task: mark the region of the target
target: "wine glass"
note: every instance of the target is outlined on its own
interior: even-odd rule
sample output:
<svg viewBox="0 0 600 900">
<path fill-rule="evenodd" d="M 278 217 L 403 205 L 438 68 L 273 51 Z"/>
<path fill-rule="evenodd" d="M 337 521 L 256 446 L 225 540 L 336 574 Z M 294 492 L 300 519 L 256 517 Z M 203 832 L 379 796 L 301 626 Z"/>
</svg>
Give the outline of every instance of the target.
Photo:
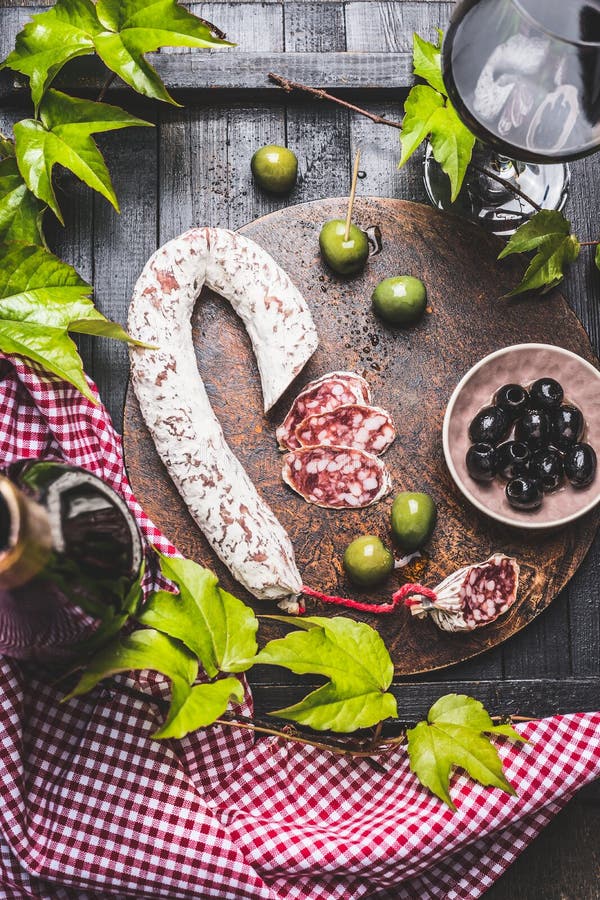
<svg viewBox="0 0 600 900">
<path fill-rule="evenodd" d="M 569 181 L 568 161 L 590 154 L 600 148 L 600 0 L 463 0 L 454 12 L 442 47 L 442 67 L 445 86 L 458 115 L 478 139 L 457 203 L 451 204 L 449 183 L 428 146 L 425 162 L 425 184 L 431 200 L 436 206 L 463 214 L 498 234 L 509 235 L 540 208 L 561 210 L 566 201 Z M 485 174 L 486 170 L 510 183 L 520 194 Z"/>
</svg>

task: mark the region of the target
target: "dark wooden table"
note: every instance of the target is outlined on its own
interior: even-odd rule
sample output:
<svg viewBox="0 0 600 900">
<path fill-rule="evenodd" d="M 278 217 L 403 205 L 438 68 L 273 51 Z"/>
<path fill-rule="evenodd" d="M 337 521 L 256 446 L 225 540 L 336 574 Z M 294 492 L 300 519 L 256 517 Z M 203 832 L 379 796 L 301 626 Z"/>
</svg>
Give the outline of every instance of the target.
<svg viewBox="0 0 600 900">
<path fill-rule="evenodd" d="M 185 51 L 161 53 L 156 65 L 185 107 L 181 109 L 145 103 L 113 86 L 109 96 L 157 124 L 156 130 L 131 130 L 101 141 L 121 204 L 120 217 L 104 201 L 66 176 L 60 180 L 67 227 L 52 231 L 52 246 L 95 285 L 96 302 L 104 314 L 124 323 L 132 285 L 155 247 L 193 225 L 207 224 L 236 228 L 260 215 L 290 203 L 347 194 L 354 151 L 360 146 L 365 179 L 359 182 L 359 193 L 426 202 L 420 154 L 400 171 L 398 132 L 326 103 L 283 94 L 265 80 L 271 69 L 352 98 L 376 112 L 398 120 L 410 80 L 412 32 L 432 38 L 437 26 L 444 27 L 454 4 L 443 0 L 272 0 L 231 2 L 191 4 L 191 8 L 223 29 L 239 48 L 217 54 Z M 537 715 L 598 708 L 600 700 L 600 543 L 598 539 L 580 570 L 546 613 L 508 643 L 460 666 L 396 686 L 401 716 L 410 720 L 422 715 L 434 698 L 449 690 L 465 691 L 483 700 L 493 712 Z M 594 787 L 582 792 L 487 895 L 495 900 L 506 898 L 587 900 L 600 897 L 600 792 Z M 300 181 L 289 199 L 273 199 L 253 186 L 248 163 L 255 149 L 268 142 L 286 143 L 299 154 Z M 88 371 L 95 379 L 116 424 L 120 428 L 128 370 L 127 350 L 115 342 L 85 340 L 81 346 Z M 597 238 L 600 179 L 597 156 L 575 163 L 567 212 L 582 240 Z M 586 327 L 596 351 L 600 353 L 600 273 L 593 267 L 591 254 L 585 252 L 564 283 L 565 294 Z M 6 55 L 27 16 L 49 2 L 0 0 L 0 59 Z M 0 129 L 9 129 L 13 120 L 26 116 L 23 93 L 6 79 L 0 83 Z M 93 96 L 100 83 L 94 71 L 80 68 L 66 74 L 69 85 Z M 254 690 L 259 704 L 271 689 L 257 683 Z"/>
</svg>

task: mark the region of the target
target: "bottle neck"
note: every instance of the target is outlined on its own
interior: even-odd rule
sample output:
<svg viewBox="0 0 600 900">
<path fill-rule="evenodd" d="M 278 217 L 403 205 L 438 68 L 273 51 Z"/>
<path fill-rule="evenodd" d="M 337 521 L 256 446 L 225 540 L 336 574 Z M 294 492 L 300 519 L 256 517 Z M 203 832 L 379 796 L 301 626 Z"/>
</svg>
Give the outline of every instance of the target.
<svg viewBox="0 0 600 900">
<path fill-rule="evenodd" d="M 8 478 L 0 476 L 0 589 L 5 590 L 15 588 L 29 581 L 43 569 L 50 557 L 53 547 L 50 521 L 45 508 L 21 492 Z"/>
</svg>

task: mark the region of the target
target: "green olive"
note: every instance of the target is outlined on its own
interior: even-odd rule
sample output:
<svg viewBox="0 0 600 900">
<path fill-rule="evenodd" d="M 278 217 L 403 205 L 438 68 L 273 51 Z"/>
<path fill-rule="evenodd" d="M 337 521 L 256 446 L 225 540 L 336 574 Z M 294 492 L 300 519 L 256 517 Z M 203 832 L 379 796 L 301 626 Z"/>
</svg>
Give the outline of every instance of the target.
<svg viewBox="0 0 600 900">
<path fill-rule="evenodd" d="M 427 301 L 427 294 L 425 286 L 420 279 L 410 276 L 400 276 L 383 279 L 377 286 L 372 295 L 373 308 L 377 315 L 385 321 L 394 325 L 405 325 L 414 323 L 422 316 L 425 310 Z"/>
<path fill-rule="evenodd" d="M 407 552 L 412 552 L 423 546 L 429 539 L 434 529 L 437 516 L 437 510 L 434 501 L 428 494 L 413 492 L 402 492 L 395 498 L 391 512 L 391 522 L 392 530 L 400 546 Z"/>
<path fill-rule="evenodd" d="M 343 275 L 351 275 L 362 271 L 369 255 L 369 246 L 366 234 L 354 224 L 350 225 L 347 241 L 345 237 L 346 224 L 344 220 L 330 220 L 323 225 L 319 238 L 320 249 L 325 262 L 337 273 Z"/>
<path fill-rule="evenodd" d="M 378 537 L 373 535 L 364 535 L 351 542 L 344 553 L 343 562 L 345 570 L 351 580 L 356 584 L 363 587 L 372 587 L 386 579 L 394 569 L 394 557 L 386 548 Z"/>
<path fill-rule="evenodd" d="M 267 145 L 256 151 L 251 159 L 251 169 L 256 182 L 264 189 L 273 193 L 288 193 L 296 183 L 298 167 L 298 161 L 296 155 L 288 148 L 276 145 Z"/>
</svg>

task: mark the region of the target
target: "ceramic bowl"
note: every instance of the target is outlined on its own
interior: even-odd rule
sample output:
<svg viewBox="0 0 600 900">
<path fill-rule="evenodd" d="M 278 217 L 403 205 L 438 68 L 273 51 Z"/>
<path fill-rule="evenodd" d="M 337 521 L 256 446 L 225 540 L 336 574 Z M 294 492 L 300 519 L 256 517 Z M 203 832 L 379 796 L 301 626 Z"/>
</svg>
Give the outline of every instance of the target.
<svg viewBox="0 0 600 900">
<path fill-rule="evenodd" d="M 457 386 L 447 406 L 443 427 L 443 445 L 446 462 L 453 479 L 464 496 L 481 512 L 502 523 L 524 529 L 552 529 L 562 527 L 590 511 L 600 500 L 600 466 L 593 482 L 585 488 L 574 488 L 567 482 L 555 492 L 545 494 L 541 507 L 534 511 L 519 511 L 510 506 L 504 492 L 505 483 L 500 478 L 486 484 L 475 481 L 468 475 L 465 459 L 469 446 L 468 427 L 474 415 L 483 407 L 490 404 L 495 391 L 506 383 L 518 383 L 527 386 L 540 377 L 549 376 L 559 381 L 564 388 L 565 400 L 579 407 L 584 415 L 585 429 L 582 440 L 592 445 L 600 457 L 600 373 L 594 366 L 574 353 L 553 345 L 529 343 L 506 347 L 487 356 L 470 369 Z"/>
</svg>

